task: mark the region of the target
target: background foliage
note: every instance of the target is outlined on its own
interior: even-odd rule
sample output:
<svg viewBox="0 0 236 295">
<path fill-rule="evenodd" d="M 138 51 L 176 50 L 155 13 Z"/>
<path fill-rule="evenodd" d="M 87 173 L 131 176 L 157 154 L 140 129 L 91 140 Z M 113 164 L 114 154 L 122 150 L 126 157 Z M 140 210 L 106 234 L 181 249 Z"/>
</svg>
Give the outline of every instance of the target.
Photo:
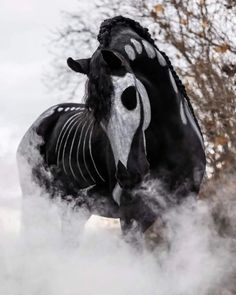
<svg viewBox="0 0 236 295">
<path fill-rule="evenodd" d="M 64 98 L 77 98 L 78 88 L 83 80 L 65 67 L 65 61 L 68 56 L 80 58 L 89 57 L 98 44 L 96 38 L 101 21 L 110 17 L 121 14 L 141 22 L 142 25 L 148 27 L 158 47 L 167 53 L 186 87 L 204 134 L 208 162 L 207 173 L 207 179 L 220 179 L 222 172 L 236 171 L 236 98 L 235 94 L 236 82 L 236 38 L 235 34 L 236 20 L 236 0 L 159 0 L 155 1 L 149 0 L 100 0 L 91 3 L 85 8 L 78 3 L 78 10 L 73 13 L 64 13 L 64 25 L 53 33 L 52 51 L 54 58 L 52 63 L 53 67 L 50 73 L 50 85 L 53 80 L 54 85 L 66 94 Z"/>
</svg>

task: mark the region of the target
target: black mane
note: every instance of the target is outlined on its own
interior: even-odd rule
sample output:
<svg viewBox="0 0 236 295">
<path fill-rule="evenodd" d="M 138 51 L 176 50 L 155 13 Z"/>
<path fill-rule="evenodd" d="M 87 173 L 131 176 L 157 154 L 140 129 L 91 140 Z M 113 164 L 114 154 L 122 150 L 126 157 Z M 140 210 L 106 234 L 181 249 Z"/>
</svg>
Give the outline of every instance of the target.
<svg viewBox="0 0 236 295">
<path fill-rule="evenodd" d="M 90 81 L 89 84 L 89 88 L 92 88 L 88 92 L 91 96 L 86 100 L 86 105 L 94 110 L 95 116 L 99 121 L 102 118 L 108 119 L 110 114 L 111 102 L 110 98 L 113 91 L 113 88 L 108 67 L 106 65 L 102 60 L 101 53 L 95 61 L 94 65 L 92 65 L 92 70 L 89 76 Z M 121 16 L 117 16 L 112 18 L 104 20 L 100 27 L 99 33 L 97 38 L 99 42 L 99 48 L 97 49 L 102 49 L 108 47 L 111 41 L 112 36 L 110 31 L 115 27 L 126 27 L 130 28 L 140 36 L 151 44 L 162 54 L 165 59 L 168 66 L 171 71 L 176 83 L 178 88 L 186 99 L 195 121 L 201 131 L 198 122 L 196 118 L 189 98 L 186 92 L 185 87 L 174 69 L 168 56 L 164 52 L 159 50 L 151 36 L 147 28 L 142 27 L 139 23 L 129 18 Z"/>
<path fill-rule="evenodd" d="M 88 77 L 87 98 L 85 103 L 87 108 L 91 108 L 93 110 L 95 119 L 100 122 L 102 118 L 103 119 L 108 120 L 109 118 L 111 107 L 111 96 L 113 92 L 113 85 L 111 79 L 111 75 L 110 70 L 107 65 L 104 61 L 99 47 L 94 54 L 92 58 L 92 62 L 90 64 L 90 69 Z"/>
</svg>

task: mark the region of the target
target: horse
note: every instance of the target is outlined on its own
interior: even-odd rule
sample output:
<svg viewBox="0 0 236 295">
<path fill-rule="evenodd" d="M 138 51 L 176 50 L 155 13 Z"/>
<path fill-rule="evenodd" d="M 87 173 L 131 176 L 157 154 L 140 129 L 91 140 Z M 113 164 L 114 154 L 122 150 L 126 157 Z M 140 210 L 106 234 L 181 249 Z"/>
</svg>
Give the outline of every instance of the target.
<svg viewBox="0 0 236 295">
<path fill-rule="evenodd" d="M 147 29 L 143 28 L 137 21 L 121 16 L 117 16 L 103 21 L 98 36 L 99 45 L 91 57 L 84 59 L 77 59 L 68 58 L 67 63 L 71 70 L 87 76 L 85 103 L 63 103 L 53 106 L 41 114 L 26 133 L 19 146 L 17 154 L 19 170 L 24 165 L 22 161 L 28 164 L 30 174 L 33 182 L 43 187 L 52 199 L 59 195 L 66 202 L 73 202 L 75 208 L 85 208 L 88 213 L 85 221 L 93 214 L 111 218 L 119 218 L 122 232 L 127 235 L 134 227 L 143 234 L 157 219 L 161 213 L 148 200 L 148 195 L 139 190 L 144 182 L 152 178 L 161 184 L 163 196 L 166 201 L 170 195 L 173 204 L 179 204 L 190 195 L 198 196 L 206 165 L 203 137 L 188 96 L 184 87 L 166 54 L 158 49 Z M 23 181 L 23 173 L 20 172 L 22 191 L 27 193 L 28 184 Z"/>
</svg>

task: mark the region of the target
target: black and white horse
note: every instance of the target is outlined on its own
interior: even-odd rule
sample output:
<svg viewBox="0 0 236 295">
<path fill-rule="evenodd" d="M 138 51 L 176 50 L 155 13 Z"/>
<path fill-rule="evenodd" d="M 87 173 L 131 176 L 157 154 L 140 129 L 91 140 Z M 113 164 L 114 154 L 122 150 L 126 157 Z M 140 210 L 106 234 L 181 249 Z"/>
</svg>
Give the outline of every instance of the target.
<svg viewBox="0 0 236 295">
<path fill-rule="evenodd" d="M 120 218 L 122 228 L 124 232 L 131 228 L 134 221 L 142 233 L 156 220 L 158 214 L 147 201 L 148 195 L 140 193 L 135 193 L 145 179 L 154 178 L 161 183 L 166 197 L 170 194 L 177 204 L 188 195 L 198 193 L 205 169 L 205 158 L 202 134 L 185 91 L 167 56 L 156 47 L 147 30 L 132 20 L 119 16 L 103 22 L 98 36 L 99 46 L 91 58 L 78 60 L 68 59 L 68 66 L 75 71 L 87 75 L 86 96 L 85 104 L 69 103 L 60 104 L 52 107 L 42 114 L 25 135 L 18 149 L 19 167 L 23 158 L 30 166 L 33 181 L 45 188 L 52 198 L 59 194 L 62 199 L 75 201 L 75 206 L 86 208 L 89 213 L 107 217 Z M 36 160 L 32 149 L 37 151 L 41 160 Z M 22 188 L 26 193 L 28 184 L 22 182 Z"/>
</svg>

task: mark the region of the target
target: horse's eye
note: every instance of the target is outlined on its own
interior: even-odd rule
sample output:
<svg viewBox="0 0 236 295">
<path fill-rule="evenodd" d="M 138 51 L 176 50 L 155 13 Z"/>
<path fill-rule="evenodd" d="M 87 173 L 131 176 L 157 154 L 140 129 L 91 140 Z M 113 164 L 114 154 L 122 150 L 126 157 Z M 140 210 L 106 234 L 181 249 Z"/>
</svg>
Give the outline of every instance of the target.
<svg viewBox="0 0 236 295">
<path fill-rule="evenodd" d="M 137 97 L 136 90 L 134 86 L 129 86 L 129 87 L 125 89 L 121 96 L 121 100 L 123 105 L 129 110 L 134 110 L 136 108 L 137 104 Z"/>
</svg>

